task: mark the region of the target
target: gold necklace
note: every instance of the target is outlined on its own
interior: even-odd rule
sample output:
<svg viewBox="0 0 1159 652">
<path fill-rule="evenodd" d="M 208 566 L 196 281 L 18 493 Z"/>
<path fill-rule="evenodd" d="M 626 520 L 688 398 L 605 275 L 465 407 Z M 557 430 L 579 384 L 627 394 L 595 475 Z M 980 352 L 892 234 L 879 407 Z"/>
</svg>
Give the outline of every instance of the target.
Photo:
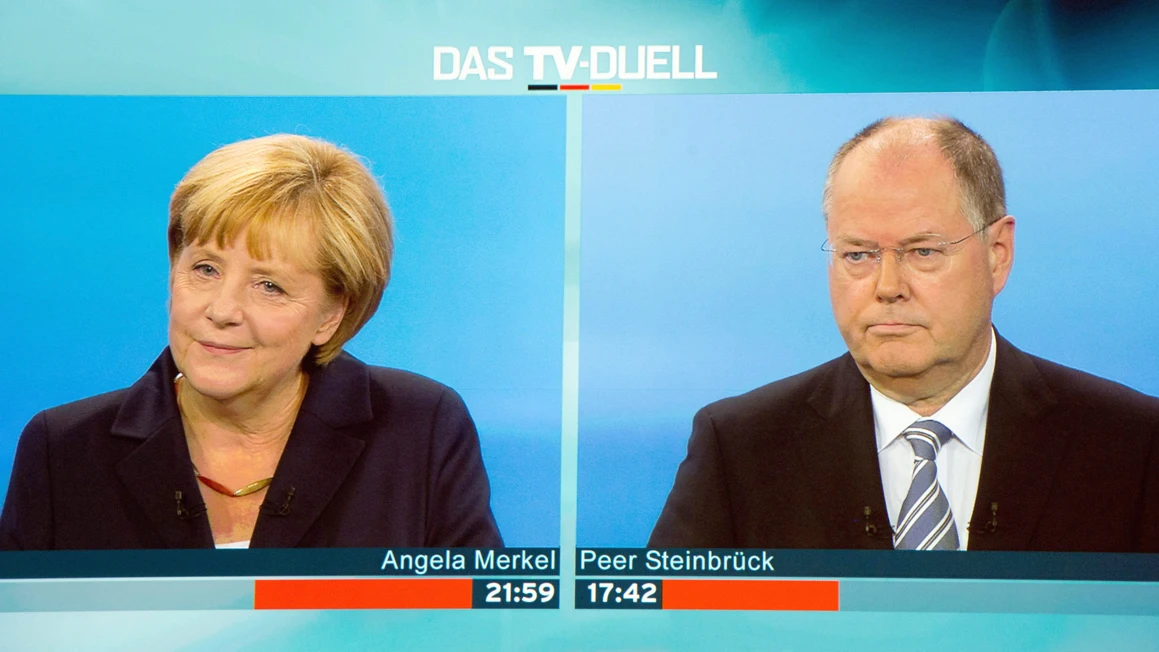
<svg viewBox="0 0 1159 652">
<path fill-rule="evenodd" d="M 215 481 L 200 474 L 195 465 L 194 468 L 194 475 L 200 482 L 214 491 L 222 495 L 229 497 L 241 497 L 255 493 L 267 487 L 272 482 L 273 477 L 258 480 L 247 485 L 235 491 L 231 491 L 222 484 Z"/>
<path fill-rule="evenodd" d="M 271 484 L 273 477 L 257 480 L 235 491 L 231 491 L 224 485 L 201 474 L 195 465 L 193 465 L 194 475 L 200 482 L 215 492 L 228 497 L 243 497 L 258 492 Z M 180 412 L 180 382 L 183 378 L 183 373 L 178 373 L 173 382 L 175 394 Z"/>
</svg>

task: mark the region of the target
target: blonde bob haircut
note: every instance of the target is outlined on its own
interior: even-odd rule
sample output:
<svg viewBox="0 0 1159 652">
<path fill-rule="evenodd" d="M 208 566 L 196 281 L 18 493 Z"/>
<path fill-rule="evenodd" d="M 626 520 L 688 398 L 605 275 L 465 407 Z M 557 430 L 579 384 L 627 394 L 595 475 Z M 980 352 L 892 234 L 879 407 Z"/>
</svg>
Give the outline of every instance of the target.
<svg viewBox="0 0 1159 652">
<path fill-rule="evenodd" d="M 351 152 L 322 140 L 297 135 L 281 134 L 235 142 L 213 151 L 196 164 L 177 185 L 170 202 L 168 234 L 169 257 L 171 267 L 186 246 L 212 241 L 223 249 L 244 232 L 249 254 L 257 259 L 268 259 L 273 253 L 318 272 L 331 295 L 346 302 L 346 313 L 330 341 L 312 348 L 306 359 L 320 366 L 328 364 L 376 312 L 389 279 L 392 251 L 392 218 L 380 187 L 365 165 Z"/>
</svg>

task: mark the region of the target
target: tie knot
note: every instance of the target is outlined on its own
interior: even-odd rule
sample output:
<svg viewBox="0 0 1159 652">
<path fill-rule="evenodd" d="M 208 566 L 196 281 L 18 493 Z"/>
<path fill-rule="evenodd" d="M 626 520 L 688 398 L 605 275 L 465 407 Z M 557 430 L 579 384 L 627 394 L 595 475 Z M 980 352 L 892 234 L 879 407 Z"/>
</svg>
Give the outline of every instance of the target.
<svg viewBox="0 0 1159 652">
<path fill-rule="evenodd" d="M 916 456 L 929 461 L 935 460 L 941 447 L 951 440 L 954 434 L 937 420 L 928 419 L 918 421 L 911 425 L 903 432 L 903 436 L 911 445 Z"/>
</svg>

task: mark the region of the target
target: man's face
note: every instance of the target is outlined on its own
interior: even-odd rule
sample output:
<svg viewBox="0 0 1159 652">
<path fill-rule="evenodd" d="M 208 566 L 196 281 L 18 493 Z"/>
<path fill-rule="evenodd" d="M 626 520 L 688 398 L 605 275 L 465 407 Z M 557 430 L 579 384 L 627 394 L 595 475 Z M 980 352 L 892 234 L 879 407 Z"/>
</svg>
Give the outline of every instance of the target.
<svg viewBox="0 0 1159 652">
<path fill-rule="evenodd" d="M 836 256 L 829 270 L 830 295 L 836 322 L 850 352 L 868 380 L 884 392 L 904 402 L 923 401 L 956 384 L 955 392 L 981 368 L 988 350 L 992 300 L 1005 284 L 1013 255 L 1013 218 L 1007 217 L 957 245 L 947 248 L 943 263 L 933 271 L 924 268 L 928 245 L 965 239 L 974 230 L 961 212 L 957 185 L 951 165 L 932 144 L 906 145 L 882 152 L 860 146 L 846 158 L 833 178 L 827 228 L 830 245 L 846 251 L 884 249 L 879 262 L 852 274 L 840 256 Z M 890 248 L 904 248 L 910 251 L 900 259 Z M 854 253 L 845 257 L 865 261 L 865 256 Z"/>
</svg>

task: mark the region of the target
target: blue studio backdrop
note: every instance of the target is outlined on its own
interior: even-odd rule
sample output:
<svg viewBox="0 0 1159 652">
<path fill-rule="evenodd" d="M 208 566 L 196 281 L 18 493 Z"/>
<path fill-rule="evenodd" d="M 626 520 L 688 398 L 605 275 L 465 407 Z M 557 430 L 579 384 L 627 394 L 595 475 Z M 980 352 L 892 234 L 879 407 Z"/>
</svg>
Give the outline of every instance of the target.
<svg viewBox="0 0 1159 652">
<path fill-rule="evenodd" d="M 367 363 L 403 368 L 441 381 L 461 393 L 477 424 L 492 489 L 492 505 L 506 542 L 515 545 L 558 546 L 559 501 L 562 271 L 563 103 L 559 98 L 153 98 L 0 96 L 0 211 L 9 233 L 7 256 L 15 275 L 0 291 L 9 321 L 6 336 L 12 344 L 0 372 L 0 493 L 6 490 L 17 438 L 25 423 L 41 409 L 130 385 L 142 375 L 167 342 L 168 261 L 166 238 L 169 194 L 187 170 L 215 147 L 246 138 L 287 132 L 329 139 L 362 156 L 382 183 L 397 226 L 392 280 L 376 315 L 346 349 Z"/>
<path fill-rule="evenodd" d="M 960 118 L 991 142 L 1006 172 L 1009 210 L 1017 218 L 1015 269 L 994 310 L 1001 334 L 1031 353 L 1159 395 L 1159 220 L 1155 219 L 1159 138 L 1159 2 L 1071 0 L 680 0 L 441 1 L 401 0 L 133 2 L 6 0 L 0 3 L 0 216 L 9 276 L 0 289 L 7 349 L 0 367 L 0 499 L 5 491 L 19 431 L 39 410 L 134 383 L 166 343 L 167 258 L 165 236 L 168 196 L 187 169 L 215 147 L 244 138 L 288 131 L 332 140 L 364 157 L 386 191 L 397 225 L 395 272 L 378 313 L 347 349 L 365 361 L 421 373 L 459 390 L 477 423 L 500 528 L 511 546 L 560 546 L 559 610 L 257 610 L 247 577 L 0 579 L 0 649 L 200 649 L 709 650 L 1157 650 L 1159 583 L 1149 581 L 927 580 L 839 578 L 840 585 L 874 597 L 859 611 L 843 599 L 838 612 L 698 610 L 617 611 L 576 609 L 575 546 L 643 546 L 683 459 L 693 415 L 701 406 L 815 366 L 844 352 L 828 302 L 820 197 L 828 160 L 840 143 L 883 114 L 948 114 Z M 902 591 L 944 586 L 956 602 L 907 606 Z M 231 609 L 200 601 L 220 583 L 245 589 Z M 92 574 L 111 573 L 110 557 L 93 552 Z M 0 553 L 12 567 L 38 553 Z M 1076 567 L 1099 568 L 1098 556 L 1076 560 Z"/>
<path fill-rule="evenodd" d="M 584 104 L 583 222 L 581 283 L 578 543 L 595 546 L 643 546 L 660 511 L 684 453 L 694 413 L 706 404 L 809 369 L 846 352 L 829 306 L 820 198 L 829 161 L 841 143 L 878 118 L 889 115 L 957 116 L 990 142 L 1005 172 L 1008 212 L 1016 218 L 1015 265 L 1006 287 L 995 302 L 994 323 L 1002 335 L 1027 352 L 1119 382 L 1148 394 L 1159 395 L 1159 259 L 1154 255 L 1159 229 L 1153 210 L 1159 187 L 1153 164 L 1159 147 L 1159 91 L 1047 93 L 595 97 Z"/>
</svg>

